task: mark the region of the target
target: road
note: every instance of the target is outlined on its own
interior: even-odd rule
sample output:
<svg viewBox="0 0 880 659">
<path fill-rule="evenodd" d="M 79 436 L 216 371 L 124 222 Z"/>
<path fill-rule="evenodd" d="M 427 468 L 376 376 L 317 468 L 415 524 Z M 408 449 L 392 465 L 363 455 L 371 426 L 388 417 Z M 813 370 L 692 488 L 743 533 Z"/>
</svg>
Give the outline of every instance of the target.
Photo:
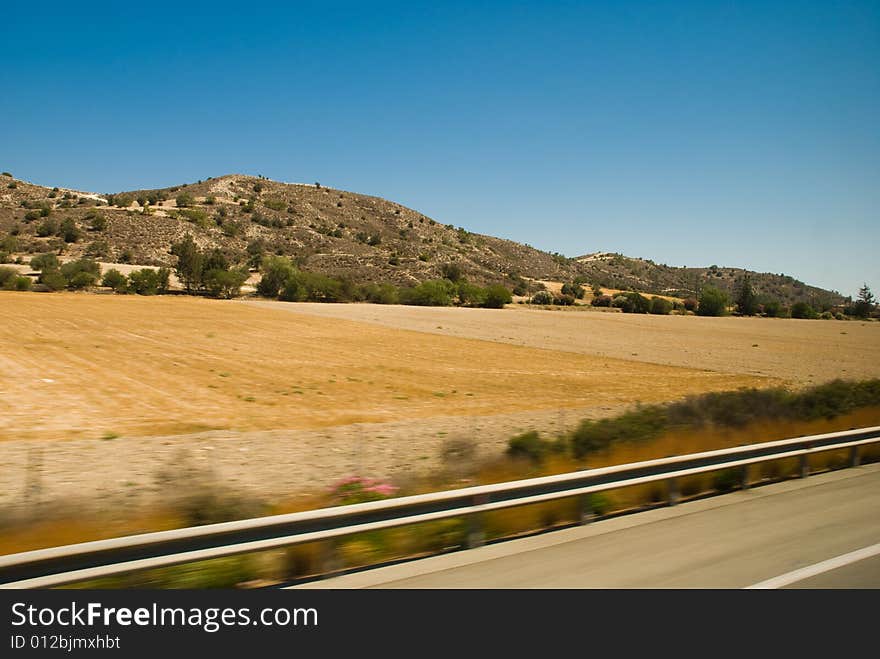
<svg viewBox="0 0 880 659">
<path fill-rule="evenodd" d="M 743 588 L 751 587 L 818 588 L 880 588 L 880 465 L 868 465 L 752 489 L 545 534 L 296 586 L 302 588 Z"/>
</svg>

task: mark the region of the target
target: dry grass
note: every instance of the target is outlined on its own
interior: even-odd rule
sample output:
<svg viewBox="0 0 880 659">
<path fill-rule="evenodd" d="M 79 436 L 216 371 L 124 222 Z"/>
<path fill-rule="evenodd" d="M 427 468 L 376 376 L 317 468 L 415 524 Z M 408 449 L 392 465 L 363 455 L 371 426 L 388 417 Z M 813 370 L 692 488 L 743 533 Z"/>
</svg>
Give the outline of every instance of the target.
<svg viewBox="0 0 880 659">
<path fill-rule="evenodd" d="M 559 408 L 562 399 L 568 407 L 616 407 L 638 400 L 646 403 L 677 398 L 689 393 L 777 383 L 769 378 L 709 371 L 400 330 L 236 303 L 191 298 L 0 293 L 0 390 L 0 439 L 36 439 L 175 434 L 207 429 L 257 430 L 318 427 L 449 415 L 463 416 Z"/>
</svg>

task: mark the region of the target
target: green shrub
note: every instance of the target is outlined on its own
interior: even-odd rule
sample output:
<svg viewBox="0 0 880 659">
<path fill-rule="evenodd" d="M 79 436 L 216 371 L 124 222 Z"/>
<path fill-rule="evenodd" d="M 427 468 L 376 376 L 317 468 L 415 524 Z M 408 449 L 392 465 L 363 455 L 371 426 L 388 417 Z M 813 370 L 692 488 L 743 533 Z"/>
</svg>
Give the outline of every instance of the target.
<svg viewBox="0 0 880 659">
<path fill-rule="evenodd" d="M 30 277 L 20 275 L 16 275 L 5 282 L 3 286 L 6 290 L 21 291 L 27 291 L 31 289 L 33 283 Z"/>
<path fill-rule="evenodd" d="M 296 274 L 296 270 L 292 262 L 286 257 L 267 256 L 262 259 L 261 267 L 262 275 L 261 279 L 257 285 L 257 293 L 264 297 L 273 298 L 277 298 L 285 286 Z M 250 244 L 247 251 L 251 251 Z M 254 254 L 258 253 L 254 250 Z"/>
<path fill-rule="evenodd" d="M 57 270 L 48 270 L 42 272 L 37 282 L 41 284 L 49 291 L 57 291 L 62 290 L 67 287 L 68 283 L 67 279 Z"/>
<path fill-rule="evenodd" d="M 612 303 L 612 297 L 605 295 L 601 295 L 594 297 L 591 301 L 591 305 L 597 307 L 610 307 Z"/>
<path fill-rule="evenodd" d="M 403 289 L 400 294 L 401 302 L 408 305 L 427 306 L 447 306 L 451 305 L 455 287 L 452 283 L 447 280 L 430 280 L 421 283 L 414 287 Z"/>
<path fill-rule="evenodd" d="M 166 268 L 152 269 L 154 268 L 145 268 L 132 271 L 129 275 L 129 290 L 134 293 L 141 295 L 153 295 L 165 293 L 168 289 L 170 276 L 170 270 Z"/>
<path fill-rule="evenodd" d="M 75 222 L 72 218 L 66 218 L 61 224 L 59 228 L 59 236 L 67 243 L 75 243 L 80 239 L 81 234 Z"/>
<path fill-rule="evenodd" d="M 658 297 L 652 297 L 650 303 L 650 313 L 656 315 L 667 315 L 673 310 L 673 304 L 668 300 Z"/>
<path fill-rule="evenodd" d="M 638 408 L 611 419 L 591 420 L 583 420 L 571 435 L 572 451 L 576 457 L 581 458 L 592 453 L 606 450 L 612 442 L 643 440 L 658 436 L 667 426 L 667 410 L 661 406 L 647 406 Z"/>
<path fill-rule="evenodd" d="M 619 308 L 625 313 L 633 313 L 648 314 L 651 308 L 651 301 L 647 298 L 636 292 L 627 292 L 615 296 L 612 301 L 612 306 Z"/>
<path fill-rule="evenodd" d="M 481 306 L 485 304 L 487 299 L 487 290 L 476 285 L 465 281 L 459 281 L 457 289 L 459 303 L 465 306 Z"/>
<path fill-rule="evenodd" d="M 84 258 L 79 260 L 66 263 L 61 266 L 60 271 L 61 275 L 68 281 L 68 287 L 75 290 L 91 287 L 95 285 L 99 279 L 101 273 L 100 264 L 90 259 Z"/>
<path fill-rule="evenodd" d="M 17 269 L 9 267 L 0 267 L 0 287 L 6 287 L 7 282 L 15 278 L 18 274 Z"/>
<path fill-rule="evenodd" d="M 361 288 L 361 298 L 369 302 L 379 304 L 397 304 L 399 301 L 399 294 L 397 288 L 389 284 L 378 284 L 372 283 L 366 285 Z"/>
<path fill-rule="evenodd" d="M 182 208 L 186 208 L 191 206 L 195 203 L 195 199 L 193 195 L 189 193 L 184 192 L 180 194 L 175 198 L 177 207 Z"/>
<path fill-rule="evenodd" d="M 508 446 L 506 453 L 509 457 L 525 459 L 536 464 L 542 463 L 547 456 L 558 449 L 558 445 L 554 442 L 542 439 L 537 431 L 533 430 L 513 437 L 508 441 Z"/>
<path fill-rule="evenodd" d="M 105 217 L 102 214 L 96 213 L 91 217 L 90 229 L 93 231 L 102 231 L 106 228 L 107 224 Z"/>
<path fill-rule="evenodd" d="M 239 295 L 241 287 L 248 278 L 248 272 L 244 270 L 211 269 L 206 272 L 203 277 L 203 282 L 210 295 L 216 297 L 230 298 Z"/>
<path fill-rule="evenodd" d="M 195 208 L 185 208 L 178 213 L 186 220 L 195 224 L 201 228 L 207 228 L 210 224 L 207 212 L 203 209 Z"/>
<path fill-rule="evenodd" d="M 53 253 L 49 252 L 47 253 L 39 254 L 31 259 L 30 266 L 33 270 L 40 271 L 57 270 L 59 267 L 59 262 L 57 256 Z"/>
<path fill-rule="evenodd" d="M 485 301 L 481 306 L 488 308 L 502 308 L 507 304 L 512 303 L 512 297 L 511 292 L 502 285 L 497 284 L 495 285 L 490 285 L 486 290 L 486 296 Z"/>
<path fill-rule="evenodd" d="M 287 205 L 285 201 L 281 199 L 270 198 L 263 201 L 263 204 L 268 208 L 277 211 L 281 211 L 285 209 Z"/>
<path fill-rule="evenodd" d="M 815 319 L 819 316 L 810 304 L 800 301 L 793 304 L 791 308 L 791 317 L 798 319 Z"/>
<path fill-rule="evenodd" d="M 543 305 L 548 305 L 553 303 L 553 296 L 549 291 L 543 290 L 537 292 L 530 300 L 530 304 Z"/>
<path fill-rule="evenodd" d="M 727 310 L 728 300 L 726 293 L 714 287 L 705 287 L 700 295 L 697 310 L 697 315 L 717 317 L 725 315 Z"/>
<path fill-rule="evenodd" d="M 47 218 L 37 226 L 36 233 L 37 237 L 47 237 L 56 234 L 59 229 L 58 224 L 53 218 Z"/>
<path fill-rule="evenodd" d="M 102 285 L 112 289 L 118 293 L 125 293 L 128 289 L 128 278 L 116 269 L 109 269 L 104 275 L 102 279 Z"/>
</svg>

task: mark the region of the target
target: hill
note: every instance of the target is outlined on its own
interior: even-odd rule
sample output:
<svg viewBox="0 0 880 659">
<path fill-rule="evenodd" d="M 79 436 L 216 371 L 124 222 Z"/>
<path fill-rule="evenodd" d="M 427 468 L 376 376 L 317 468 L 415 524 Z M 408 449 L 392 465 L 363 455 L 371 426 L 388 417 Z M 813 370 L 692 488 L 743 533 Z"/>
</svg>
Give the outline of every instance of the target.
<svg viewBox="0 0 880 659">
<path fill-rule="evenodd" d="M 190 233 L 201 248 L 220 248 L 232 262 L 257 264 L 262 253 L 291 256 L 303 269 L 360 282 L 384 282 L 402 285 L 443 277 L 443 265 L 455 263 L 467 279 L 479 284 L 497 283 L 537 289 L 536 281 L 581 281 L 613 288 L 682 296 L 691 295 L 708 283 L 730 291 L 745 270 L 734 268 L 675 268 L 617 254 L 599 253 L 571 259 L 507 240 L 440 223 L 412 209 L 387 200 L 313 184 L 290 184 L 246 175 L 228 175 L 173 187 L 102 194 L 40 186 L 5 175 L 0 176 L 0 254 L 25 256 L 53 250 L 71 258 L 86 256 L 102 261 L 171 267 L 177 261 L 169 252 L 171 245 Z M 837 304 L 844 299 L 837 293 L 806 285 L 788 276 L 750 272 L 755 292 L 771 294 L 787 304 L 799 300 Z"/>
</svg>

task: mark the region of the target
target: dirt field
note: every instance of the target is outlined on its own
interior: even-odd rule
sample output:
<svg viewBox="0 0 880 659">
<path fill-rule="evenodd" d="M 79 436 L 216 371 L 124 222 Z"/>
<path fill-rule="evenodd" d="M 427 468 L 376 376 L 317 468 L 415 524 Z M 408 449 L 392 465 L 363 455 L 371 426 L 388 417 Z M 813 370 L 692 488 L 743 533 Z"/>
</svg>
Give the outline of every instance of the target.
<svg viewBox="0 0 880 659">
<path fill-rule="evenodd" d="M 26 490 L 40 499 L 92 495 L 148 496 L 156 490 L 156 473 L 182 461 L 212 470 L 227 484 L 265 494 L 322 486 L 353 472 L 389 477 L 436 467 L 444 443 L 451 439 L 475 439 L 480 456 L 499 451 L 511 435 L 531 427 L 552 432 L 572 427 L 580 418 L 611 414 L 637 402 L 659 402 L 698 392 L 779 383 L 806 384 L 840 375 L 854 377 L 880 376 L 880 323 L 643 317 L 595 313 L 319 305 L 106 295 L 0 293 L 0 504 L 21 502 Z"/>
<path fill-rule="evenodd" d="M 366 305 L 290 304 L 266 300 L 242 303 L 279 308 L 296 313 L 351 320 L 448 336 L 463 337 L 655 364 L 705 369 L 723 373 L 779 378 L 794 387 L 820 383 L 836 378 L 857 379 L 880 377 L 880 323 L 865 321 L 821 321 L 790 319 L 642 315 L 601 313 L 591 309 L 572 309 L 551 311 L 512 307 L 503 310 Z"/>
</svg>

